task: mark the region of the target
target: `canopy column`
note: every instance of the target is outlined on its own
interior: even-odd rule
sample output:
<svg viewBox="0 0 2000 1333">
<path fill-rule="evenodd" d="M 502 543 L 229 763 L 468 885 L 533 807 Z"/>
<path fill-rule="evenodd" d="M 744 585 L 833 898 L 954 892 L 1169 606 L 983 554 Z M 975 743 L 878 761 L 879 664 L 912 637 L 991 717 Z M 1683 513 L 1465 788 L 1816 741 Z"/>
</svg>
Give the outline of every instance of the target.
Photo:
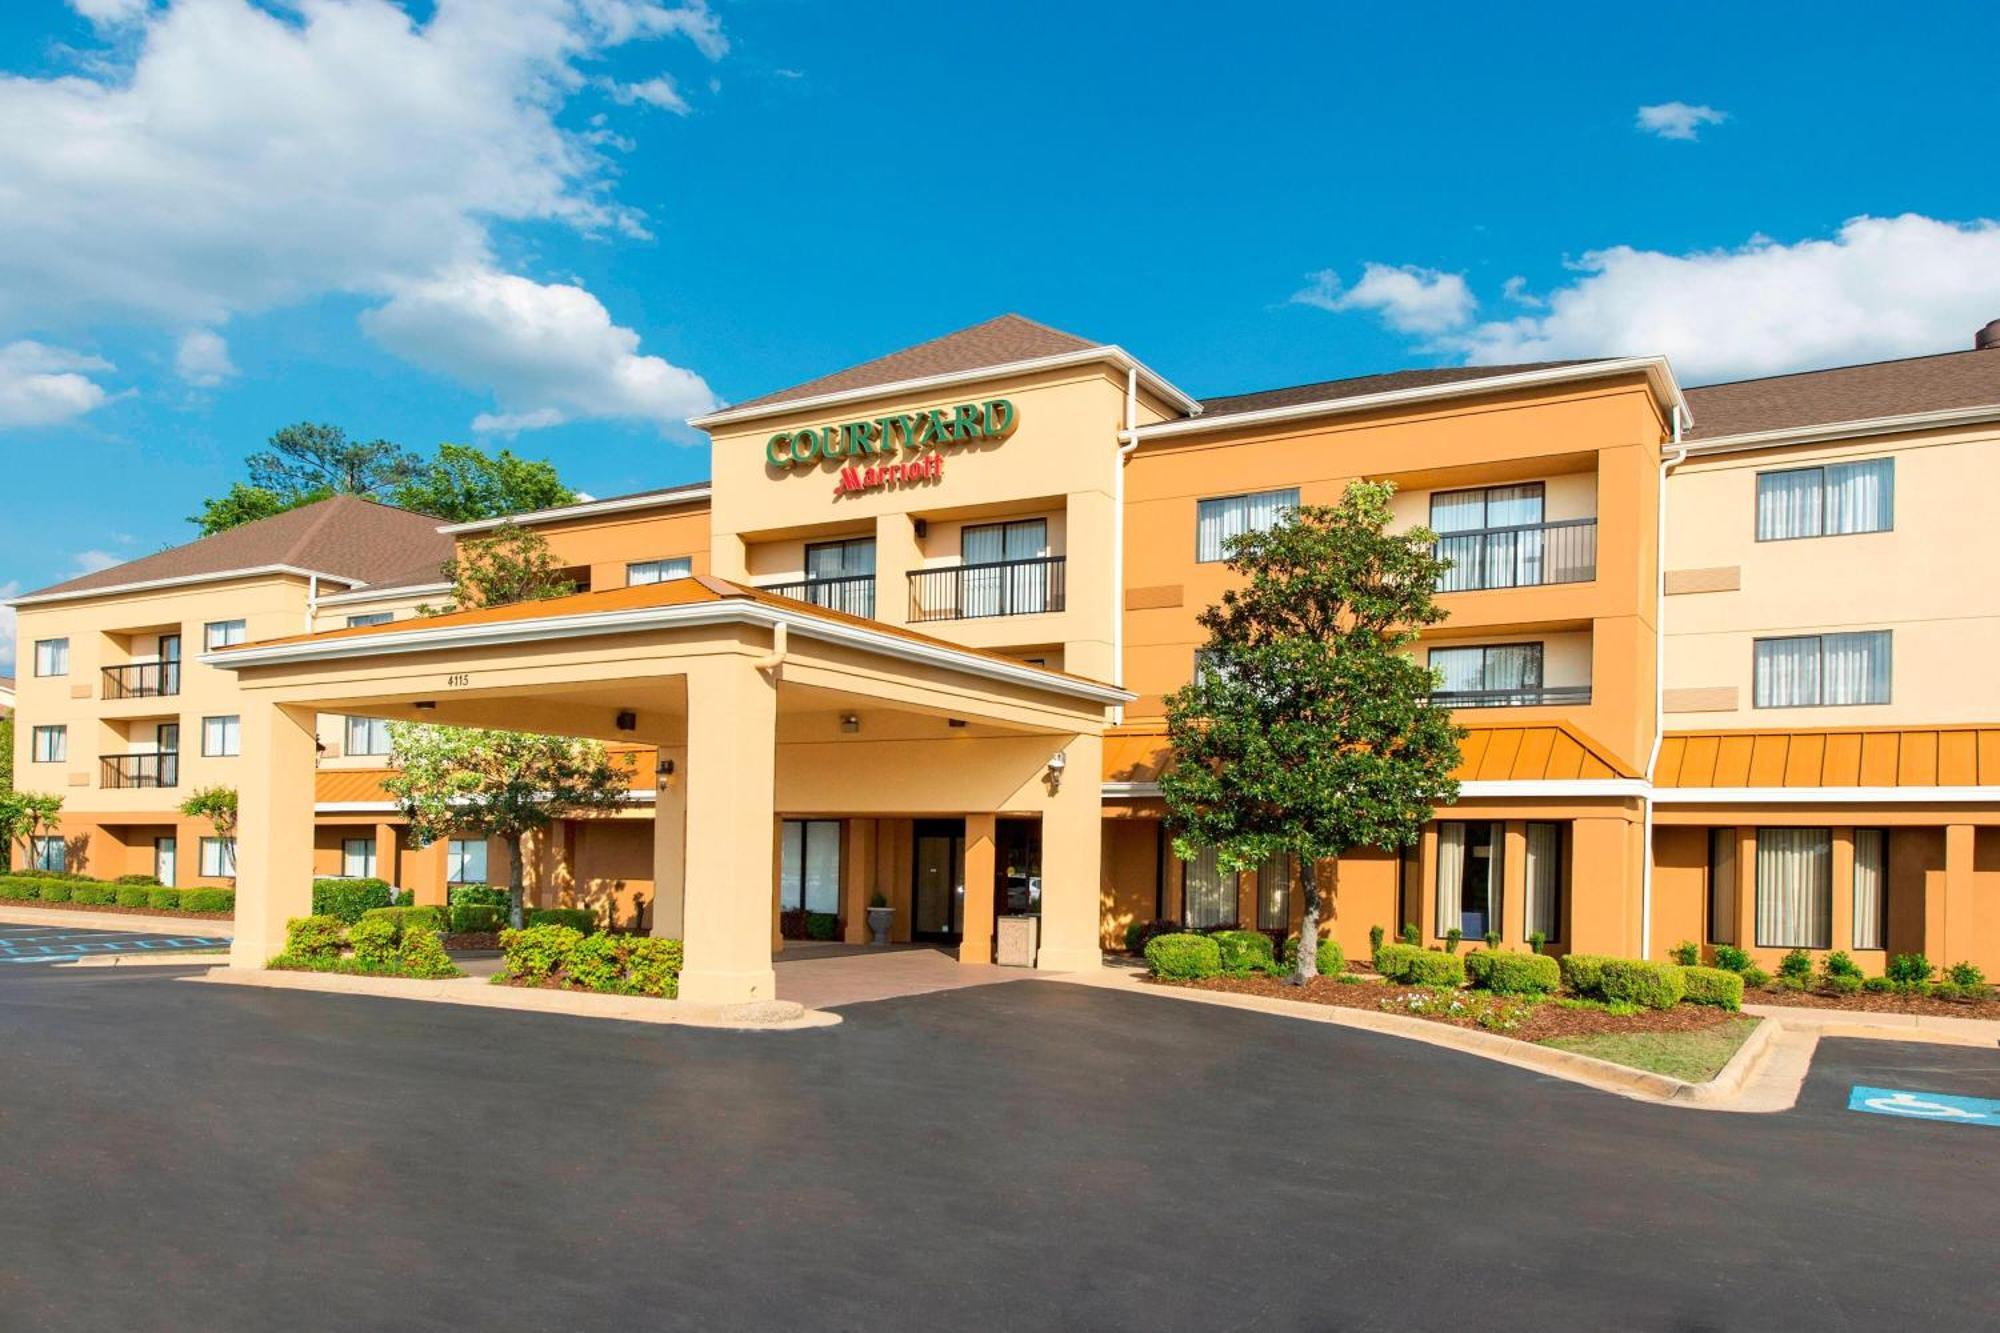
<svg viewBox="0 0 2000 1333">
<path fill-rule="evenodd" d="M 1100 791 L 1103 741 L 1100 735 L 1072 735 L 1063 742 L 1065 761 L 1043 816 L 1041 935 L 1037 967 L 1057 971 L 1089 971 L 1101 967 L 1100 919 L 1102 832 Z"/>
<path fill-rule="evenodd" d="M 240 729 L 242 785 L 239 791 L 236 880 L 238 885 L 231 966 L 257 969 L 284 949 L 286 920 L 311 912 L 316 768 L 316 710 L 267 703 L 248 691 L 242 700 Z"/>
<path fill-rule="evenodd" d="M 775 924 L 773 830 L 775 791 L 776 686 L 747 656 L 730 654 L 692 664 L 688 672 L 688 736 L 685 791 L 684 965 L 678 994 L 689 1001 L 726 1004 L 773 999 L 775 987 L 771 942 Z"/>
</svg>

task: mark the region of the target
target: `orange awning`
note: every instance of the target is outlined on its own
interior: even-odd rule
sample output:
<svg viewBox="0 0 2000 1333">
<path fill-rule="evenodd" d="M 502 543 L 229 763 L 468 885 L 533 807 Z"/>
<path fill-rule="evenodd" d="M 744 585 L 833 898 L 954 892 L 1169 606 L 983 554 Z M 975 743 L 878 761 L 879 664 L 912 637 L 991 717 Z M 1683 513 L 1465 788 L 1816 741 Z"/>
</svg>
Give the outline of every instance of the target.
<svg viewBox="0 0 2000 1333">
<path fill-rule="evenodd" d="M 1572 727 L 1554 723 L 1522 726 L 1470 726 L 1461 746 L 1461 762 L 1453 775 L 1461 781 L 1566 781 L 1636 777 L 1635 773 L 1616 759 L 1606 747 Z M 1104 781 L 1114 783 L 1148 783 L 1156 781 L 1170 754 L 1163 725 L 1112 728 L 1105 736 Z"/>
<path fill-rule="evenodd" d="M 1654 785 L 1663 788 L 1971 787 L 2000 785 L 2000 727 L 1934 727 L 1930 728 L 1837 728 L 1788 731 L 1730 731 L 1669 733 L 1663 740 Z"/>
</svg>

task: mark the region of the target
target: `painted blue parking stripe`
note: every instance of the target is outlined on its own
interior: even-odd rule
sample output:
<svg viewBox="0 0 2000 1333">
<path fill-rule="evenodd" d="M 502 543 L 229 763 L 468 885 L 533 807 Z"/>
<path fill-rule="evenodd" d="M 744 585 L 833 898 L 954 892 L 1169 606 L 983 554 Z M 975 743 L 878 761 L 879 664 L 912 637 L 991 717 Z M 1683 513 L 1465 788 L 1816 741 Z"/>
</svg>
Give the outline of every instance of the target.
<svg viewBox="0 0 2000 1333">
<path fill-rule="evenodd" d="M 1873 1114 L 1928 1120 L 1943 1123 L 2000 1127 L 2000 1100 L 1970 1097 L 1926 1091 L 1884 1089 L 1857 1085 L 1852 1088 L 1847 1109 Z"/>
<path fill-rule="evenodd" d="M 162 935 L 123 931 L 12 925 L 0 928 L 0 963 L 36 964 L 47 965 L 96 956 L 149 953 L 156 955 L 200 949 L 210 950 L 228 947 L 229 939 L 195 935 Z"/>
</svg>

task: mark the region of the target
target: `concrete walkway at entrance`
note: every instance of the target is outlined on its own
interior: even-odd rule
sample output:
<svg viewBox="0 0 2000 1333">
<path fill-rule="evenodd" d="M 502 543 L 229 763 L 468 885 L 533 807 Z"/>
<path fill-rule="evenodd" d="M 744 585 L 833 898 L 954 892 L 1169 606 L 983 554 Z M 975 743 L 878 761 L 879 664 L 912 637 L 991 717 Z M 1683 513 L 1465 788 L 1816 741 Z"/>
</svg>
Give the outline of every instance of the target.
<svg viewBox="0 0 2000 1333">
<path fill-rule="evenodd" d="M 1037 975 L 1030 969 L 960 964 L 952 950 L 921 946 L 872 947 L 829 943 L 788 941 L 783 951 L 774 957 L 777 998 L 803 1004 L 808 1010 L 840 1008 L 844 1006 L 968 987 L 1027 980 Z"/>
</svg>

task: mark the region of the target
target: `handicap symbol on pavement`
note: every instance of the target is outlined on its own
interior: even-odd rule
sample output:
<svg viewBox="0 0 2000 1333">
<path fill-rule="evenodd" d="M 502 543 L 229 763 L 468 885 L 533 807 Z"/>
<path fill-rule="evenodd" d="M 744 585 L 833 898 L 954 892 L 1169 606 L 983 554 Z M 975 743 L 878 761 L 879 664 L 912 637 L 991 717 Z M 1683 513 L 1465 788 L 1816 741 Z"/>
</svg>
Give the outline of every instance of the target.
<svg viewBox="0 0 2000 1333">
<path fill-rule="evenodd" d="M 1947 1094 L 1855 1086 L 1851 1091 L 1848 1109 L 1868 1113 L 1962 1124 L 2000 1127 L 2000 1100 L 1957 1096 Z"/>
</svg>

